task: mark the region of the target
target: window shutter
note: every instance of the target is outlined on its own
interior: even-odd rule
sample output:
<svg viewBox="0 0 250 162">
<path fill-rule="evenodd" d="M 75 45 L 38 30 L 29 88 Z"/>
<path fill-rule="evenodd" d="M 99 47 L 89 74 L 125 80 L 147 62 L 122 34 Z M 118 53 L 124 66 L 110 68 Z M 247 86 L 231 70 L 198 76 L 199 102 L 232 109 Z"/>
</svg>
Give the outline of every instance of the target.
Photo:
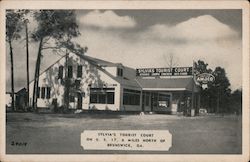
<svg viewBox="0 0 250 162">
<path fill-rule="evenodd" d="M 80 64 L 77 69 L 77 77 L 80 78 L 82 77 L 82 66 Z"/>
<path fill-rule="evenodd" d="M 73 76 L 73 70 L 72 66 L 68 66 L 68 78 L 72 78 Z"/>
<path fill-rule="evenodd" d="M 50 87 L 47 87 L 47 91 L 46 96 L 47 99 L 50 99 L 51 89 Z"/>
<path fill-rule="evenodd" d="M 62 79 L 63 77 L 63 66 L 59 66 L 59 68 L 58 79 Z"/>
<path fill-rule="evenodd" d="M 45 97 L 45 87 L 42 87 L 41 98 L 44 99 Z"/>
</svg>

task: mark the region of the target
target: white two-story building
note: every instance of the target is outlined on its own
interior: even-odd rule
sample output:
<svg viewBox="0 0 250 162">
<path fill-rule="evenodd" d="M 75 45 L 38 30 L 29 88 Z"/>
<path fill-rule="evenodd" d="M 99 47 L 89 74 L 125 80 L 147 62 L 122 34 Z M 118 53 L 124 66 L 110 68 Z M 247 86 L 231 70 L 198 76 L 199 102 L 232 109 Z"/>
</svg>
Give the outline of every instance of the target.
<svg viewBox="0 0 250 162">
<path fill-rule="evenodd" d="M 183 111 L 184 107 L 182 104 L 186 102 L 187 98 L 190 97 L 192 91 L 198 94 L 197 86 L 195 85 L 192 77 L 184 78 L 148 78 L 138 77 L 136 74 L 136 70 L 125 66 L 119 63 L 113 63 L 88 56 L 71 53 L 66 57 L 65 55 L 44 71 L 40 73 L 39 79 L 39 83 L 37 91 L 37 107 L 41 110 L 50 110 L 56 107 L 65 106 L 65 98 L 69 99 L 69 109 L 94 110 L 128 111 L 156 111 L 160 112 Z M 34 81 L 31 81 L 29 85 L 30 91 L 29 105 L 32 106 L 33 87 Z M 198 100 L 198 95 L 194 95 L 196 96 L 195 100 Z M 196 106 L 197 108 L 198 106 L 197 101 Z"/>
</svg>

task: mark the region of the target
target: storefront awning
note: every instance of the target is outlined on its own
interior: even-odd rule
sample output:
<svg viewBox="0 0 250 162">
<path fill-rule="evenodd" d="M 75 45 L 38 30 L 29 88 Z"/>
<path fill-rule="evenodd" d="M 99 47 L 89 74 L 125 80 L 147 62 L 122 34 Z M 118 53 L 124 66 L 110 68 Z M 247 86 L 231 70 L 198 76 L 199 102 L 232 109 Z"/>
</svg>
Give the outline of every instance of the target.
<svg viewBox="0 0 250 162">
<path fill-rule="evenodd" d="M 151 79 L 141 78 L 137 78 L 137 80 L 140 84 L 143 90 L 160 91 L 192 91 L 193 87 L 194 88 L 194 92 L 199 92 L 199 86 L 197 86 L 193 80 L 193 78 L 157 78 Z"/>
</svg>

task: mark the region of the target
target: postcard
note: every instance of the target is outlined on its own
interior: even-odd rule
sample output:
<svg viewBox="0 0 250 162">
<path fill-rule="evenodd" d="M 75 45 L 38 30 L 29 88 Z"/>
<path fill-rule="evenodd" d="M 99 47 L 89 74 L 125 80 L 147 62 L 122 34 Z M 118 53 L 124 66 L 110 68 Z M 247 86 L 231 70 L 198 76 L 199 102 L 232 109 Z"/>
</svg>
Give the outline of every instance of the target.
<svg viewBox="0 0 250 162">
<path fill-rule="evenodd" d="M 1 153 L 0 160 L 4 162 L 13 161 L 151 161 L 249 161 L 249 3 L 242 1 L 27 1 L 1 1 L 1 8 L 1 87 Z"/>
</svg>

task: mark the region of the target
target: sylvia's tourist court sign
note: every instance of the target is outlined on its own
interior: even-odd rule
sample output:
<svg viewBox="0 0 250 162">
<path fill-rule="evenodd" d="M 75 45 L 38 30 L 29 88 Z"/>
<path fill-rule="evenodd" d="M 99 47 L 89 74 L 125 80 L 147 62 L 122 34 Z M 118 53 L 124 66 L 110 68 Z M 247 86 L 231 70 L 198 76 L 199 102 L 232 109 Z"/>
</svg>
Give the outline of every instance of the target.
<svg viewBox="0 0 250 162">
<path fill-rule="evenodd" d="M 167 151 L 171 148 L 172 144 L 172 134 L 167 130 L 85 130 L 81 135 L 81 145 L 84 150 L 128 150 L 149 151 Z"/>
<path fill-rule="evenodd" d="M 136 74 L 137 76 L 146 77 L 163 76 L 187 76 L 192 75 L 192 67 L 175 67 L 171 68 L 146 68 L 136 69 Z"/>
</svg>

